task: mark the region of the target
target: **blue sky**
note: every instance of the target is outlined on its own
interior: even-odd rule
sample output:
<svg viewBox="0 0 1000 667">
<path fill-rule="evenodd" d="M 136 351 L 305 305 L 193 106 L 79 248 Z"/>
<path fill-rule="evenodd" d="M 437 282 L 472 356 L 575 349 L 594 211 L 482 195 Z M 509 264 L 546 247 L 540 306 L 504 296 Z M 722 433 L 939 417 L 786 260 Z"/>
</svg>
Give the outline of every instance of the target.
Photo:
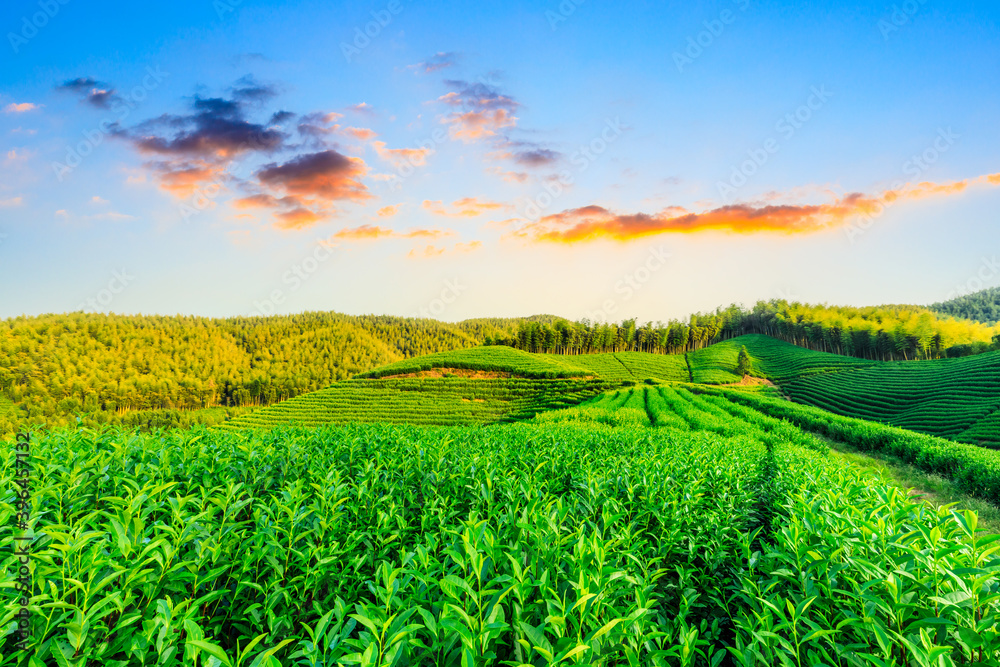
<svg viewBox="0 0 1000 667">
<path fill-rule="evenodd" d="M 902 3 L 680 2 L 337 3 L 206 0 L 151 4 L 103 3 L 101 13 L 81 0 L 15 1 L 0 8 L 0 263 L 6 269 L 0 317 L 79 310 L 225 316 L 325 310 L 458 319 L 549 312 L 573 318 L 665 320 L 725 304 L 775 298 L 842 304 L 925 303 L 999 283 L 1000 87 L 1000 44 L 995 3 L 906 2 Z"/>
</svg>

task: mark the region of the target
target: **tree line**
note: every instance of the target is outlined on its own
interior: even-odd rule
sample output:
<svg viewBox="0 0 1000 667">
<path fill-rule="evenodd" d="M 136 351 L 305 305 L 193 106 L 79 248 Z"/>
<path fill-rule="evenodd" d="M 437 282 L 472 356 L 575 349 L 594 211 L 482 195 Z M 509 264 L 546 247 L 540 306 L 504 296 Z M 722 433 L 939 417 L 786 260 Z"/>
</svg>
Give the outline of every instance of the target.
<svg viewBox="0 0 1000 667">
<path fill-rule="evenodd" d="M 988 324 L 995 324 L 1000 323 L 1000 287 L 995 287 L 959 297 L 945 302 L 933 304 L 929 308 L 938 313 L 948 316 L 967 319 Z"/>
<path fill-rule="evenodd" d="M 630 351 L 676 354 L 697 350 L 717 342 L 745 334 L 765 334 L 809 349 L 875 360 L 892 361 L 966 356 L 1000 348 L 1000 327 L 940 316 L 927 308 L 913 306 L 837 307 L 774 300 L 759 302 L 750 308 L 734 305 L 705 314 L 694 314 L 689 319 L 639 323 L 636 318 L 617 323 L 560 320 L 553 322 L 522 322 L 514 333 L 486 337 L 485 344 L 506 345 L 530 352 L 577 354 Z"/>
</svg>

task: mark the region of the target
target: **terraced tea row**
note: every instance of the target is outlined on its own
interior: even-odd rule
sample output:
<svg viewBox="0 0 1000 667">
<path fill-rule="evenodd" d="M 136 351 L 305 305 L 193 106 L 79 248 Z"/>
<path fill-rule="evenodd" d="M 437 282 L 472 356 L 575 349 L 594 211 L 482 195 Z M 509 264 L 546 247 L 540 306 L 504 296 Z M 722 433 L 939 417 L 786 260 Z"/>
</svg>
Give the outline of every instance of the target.
<svg viewBox="0 0 1000 667">
<path fill-rule="evenodd" d="M 845 415 L 888 423 L 901 427 L 947 438 L 973 442 L 1000 443 L 1000 433 L 994 413 L 1000 408 L 1000 353 L 990 353 L 977 356 L 950 360 L 884 363 L 870 368 L 841 373 L 810 376 L 782 383 L 782 390 L 794 400 Z"/>
<path fill-rule="evenodd" d="M 235 430 L 246 428 L 269 428 L 276 425 L 293 423 L 305 426 L 316 426 L 333 423 L 366 422 L 403 423 L 421 425 L 465 425 L 482 424 L 529 417 L 539 411 L 572 405 L 607 389 L 612 385 L 606 381 L 571 379 L 559 380 L 502 379 L 498 380 L 468 380 L 456 378 L 416 379 L 345 380 L 330 387 L 263 408 L 225 423 L 220 428 Z"/>
</svg>

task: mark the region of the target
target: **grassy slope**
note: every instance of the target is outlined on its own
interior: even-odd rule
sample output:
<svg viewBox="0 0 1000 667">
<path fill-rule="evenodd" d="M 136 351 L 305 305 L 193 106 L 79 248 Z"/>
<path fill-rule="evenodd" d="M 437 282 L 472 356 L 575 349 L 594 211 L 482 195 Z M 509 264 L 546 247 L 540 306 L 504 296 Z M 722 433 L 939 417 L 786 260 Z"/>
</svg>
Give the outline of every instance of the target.
<svg viewBox="0 0 1000 667">
<path fill-rule="evenodd" d="M 608 382 L 576 379 L 547 380 L 529 379 L 510 379 L 488 380 L 408 378 L 352 380 L 336 383 L 330 387 L 269 406 L 220 425 L 224 429 L 264 428 L 286 423 L 314 426 L 331 423 L 373 422 L 405 423 L 421 425 L 475 425 L 529 417 L 540 411 L 573 405 L 608 388 Z"/>
<path fill-rule="evenodd" d="M 885 363 L 808 350 L 767 336 L 746 335 L 688 354 L 695 383 L 726 384 L 740 379 L 735 373 L 740 346 L 745 345 L 753 359 L 755 373 L 777 382 L 784 393 L 794 400 L 826 409 L 838 414 L 888 423 L 905 428 L 964 442 L 993 445 L 1000 444 L 1000 352 L 947 360 Z"/>
<path fill-rule="evenodd" d="M 755 373 L 779 383 L 795 378 L 810 375 L 872 366 L 879 363 L 852 357 L 810 350 L 764 335 L 750 334 L 727 340 L 687 355 L 691 364 L 695 382 L 707 384 L 720 384 L 739 381 L 740 377 L 735 374 L 740 348 L 745 345 L 754 363 Z"/>
<path fill-rule="evenodd" d="M 3 415 L 14 412 L 15 405 L 8 397 L 0 393 L 0 415 Z"/>
<path fill-rule="evenodd" d="M 592 354 L 565 356 L 548 354 L 536 355 L 557 361 L 561 360 L 564 364 L 584 369 L 595 374 L 601 378 L 614 381 L 643 380 L 649 378 L 658 380 L 683 382 L 689 379 L 686 363 L 682 355 L 665 355 L 640 352 L 620 352 L 618 353 Z"/>
</svg>

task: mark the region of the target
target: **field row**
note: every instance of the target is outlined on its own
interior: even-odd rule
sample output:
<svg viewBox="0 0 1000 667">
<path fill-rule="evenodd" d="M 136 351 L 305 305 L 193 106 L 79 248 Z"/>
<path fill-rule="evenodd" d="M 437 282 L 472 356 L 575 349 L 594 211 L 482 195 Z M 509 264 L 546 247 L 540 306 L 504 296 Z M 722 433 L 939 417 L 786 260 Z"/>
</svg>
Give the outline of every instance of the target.
<svg viewBox="0 0 1000 667">
<path fill-rule="evenodd" d="M 782 420 L 718 396 L 647 386 L 602 395 L 581 406 L 541 414 L 531 423 L 470 428 L 361 425 L 274 431 L 176 431 L 148 436 L 116 431 L 39 432 L 33 444 L 30 521 L 35 537 L 31 569 L 34 664 L 167 665 L 196 664 L 293 665 L 508 664 L 540 666 L 577 662 L 598 665 L 846 665 L 897 664 L 892 656 L 949 653 L 956 662 L 1000 658 L 995 628 L 999 561 L 975 526 L 975 515 L 933 511 L 896 489 L 827 458 L 822 442 Z M 0 469 L 1 489 L 13 489 L 14 450 L 6 447 Z M 14 512 L 15 497 L 6 491 L 0 512 Z M 5 568 L 2 586 L 13 587 L 14 568 Z M 4 623 L 18 610 L 8 595 Z M 14 658 L 5 645 L 1 663 Z"/>
<path fill-rule="evenodd" d="M 539 355 L 558 360 L 562 359 L 567 364 L 582 368 L 593 373 L 603 379 L 614 381 L 642 380 L 651 379 L 661 381 L 687 382 L 690 378 L 686 362 L 683 355 L 654 354 L 643 352 L 617 352 L 615 353 L 589 354 L 565 356 L 559 355 Z"/>
</svg>

